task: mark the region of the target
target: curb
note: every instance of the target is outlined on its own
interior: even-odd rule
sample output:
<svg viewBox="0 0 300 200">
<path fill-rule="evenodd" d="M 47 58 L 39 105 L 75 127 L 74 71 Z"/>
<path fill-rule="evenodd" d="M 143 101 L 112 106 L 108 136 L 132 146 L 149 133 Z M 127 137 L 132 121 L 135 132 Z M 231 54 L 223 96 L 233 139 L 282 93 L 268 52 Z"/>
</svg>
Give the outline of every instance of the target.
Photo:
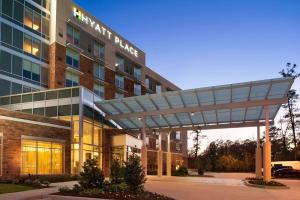
<svg viewBox="0 0 300 200">
<path fill-rule="evenodd" d="M 264 189 L 290 189 L 290 187 L 286 186 L 274 186 L 258 185 L 249 183 L 247 180 L 243 180 L 243 181 L 246 186 L 259 188 Z"/>
</svg>

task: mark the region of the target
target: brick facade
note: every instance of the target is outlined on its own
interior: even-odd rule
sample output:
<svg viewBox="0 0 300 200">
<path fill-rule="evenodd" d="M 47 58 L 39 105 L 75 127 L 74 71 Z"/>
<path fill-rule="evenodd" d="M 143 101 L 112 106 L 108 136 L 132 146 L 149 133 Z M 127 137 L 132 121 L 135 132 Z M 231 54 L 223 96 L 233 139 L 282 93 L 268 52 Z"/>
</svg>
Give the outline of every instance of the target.
<svg viewBox="0 0 300 200">
<path fill-rule="evenodd" d="M 49 72 L 49 88 L 52 89 L 59 88 L 63 88 L 65 85 L 65 79 L 66 61 L 66 47 L 58 43 L 54 43 L 50 45 L 49 50 L 50 54 L 49 58 L 49 63 L 50 67 Z"/>
<path fill-rule="evenodd" d="M 65 174 L 70 174 L 71 160 L 71 151 L 70 130 L 42 125 L 33 124 L 15 121 L 4 119 L 0 119 L 0 130 L 3 134 L 3 157 L 2 178 L 14 177 L 20 175 L 21 171 L 21 137 L 24 136 L 40 137 L 41 138 L 65 140 L 64 151 L 64 158 Z M 32 121 L 37 122 L 47 123 L 55 125 L 70 127 L 70 123 L 68 122 L 47 118 L 34 116 L 22 113 L 9 111 L 0 109 L 0 116 L 10 117 L 14 119 L 24 119 Z"/>
</svg>

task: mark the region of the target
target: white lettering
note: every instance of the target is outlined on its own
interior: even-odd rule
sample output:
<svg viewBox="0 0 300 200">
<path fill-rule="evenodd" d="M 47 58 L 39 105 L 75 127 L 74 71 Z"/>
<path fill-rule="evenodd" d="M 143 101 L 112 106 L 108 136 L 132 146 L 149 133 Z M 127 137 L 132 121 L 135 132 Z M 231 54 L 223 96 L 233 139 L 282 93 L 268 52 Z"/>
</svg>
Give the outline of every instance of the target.
<svg viewBox="0 0 300 200">
<path fill-rule="evenodd" d="M 84 15 L 83 13 L 82 15 L 82 21 L 86 23 L 87 25 L 89 22 L 89 17 Z"/>
<path fill-rule="evenodd" d="M 114 35 L 114 40 L 115 44 L 119 46 L 122 49 L 126 51 L 130 54 L 136 57 L 138 57 L 138 52 L 136 49 L 126 42 L 123 41 L 119 36 L 115 35 L 104 26 L 101 25 L 94 20 L 88 16 L 85 15 L 79 10 L 75 7 L 73 9 L 73 16 L 79 20 L 80 21 L 88 25 L 92 28 L 97 32 L 110 40 L 112 40 Z"/>
<path fill-rule="evenodd" d="M 89 18 L 90 24 L 91 27 L 94 28 L 95 22 L 96 21 L 94 21 Z"/>
<path fill-rule="evenodd" d="M 95 30 L 99 32 L 100 33 L 101 33 L 101 29 L 99 24 L 97 24 L 95 28 Z"/>
</svg>

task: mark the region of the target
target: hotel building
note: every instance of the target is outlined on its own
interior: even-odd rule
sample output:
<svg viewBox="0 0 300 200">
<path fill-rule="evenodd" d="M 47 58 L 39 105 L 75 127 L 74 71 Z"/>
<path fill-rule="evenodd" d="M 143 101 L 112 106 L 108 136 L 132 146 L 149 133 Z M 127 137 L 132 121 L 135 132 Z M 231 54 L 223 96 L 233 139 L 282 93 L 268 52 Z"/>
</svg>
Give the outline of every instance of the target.
<svg viewBox="0 0 300 200">
<path fill-rule="evenodd" d="M 105 118 L 105 112 L 94 103 L 104 100 L 117 99 L 180 90 L 178 87 L 146 66 L 146 56 L 144 52 L 94 17 L 70 0 L 0 0 L 0 109 L 0 177 L 14 176 L 28 174 L 61 174 L 78 173 L 84 161 L 90 158 L 98 159 L 99 165 L 108 176 L 111 159 L 125 160 L 133 153 L 140 154 L 142 145 L 141 135 L 125 130 L 122 125 Z M 146 136 L 147 146 L 148 174 L 157 174 L 157 153 L 159 149 L 165 153 L 169 147 L 172 155 L 172 167 L 187 164 L 187 140 L 186 131 L 178 131 L 159 134 L 154 131 Z M 165 174 L 166 164 L 166 156 L 163 152 L 163 170 Z M 147 124 L 160 123 L 153 119 L 147 119 Z M 145 102 L 139 102 L 142 108 Z"/>
</svg>

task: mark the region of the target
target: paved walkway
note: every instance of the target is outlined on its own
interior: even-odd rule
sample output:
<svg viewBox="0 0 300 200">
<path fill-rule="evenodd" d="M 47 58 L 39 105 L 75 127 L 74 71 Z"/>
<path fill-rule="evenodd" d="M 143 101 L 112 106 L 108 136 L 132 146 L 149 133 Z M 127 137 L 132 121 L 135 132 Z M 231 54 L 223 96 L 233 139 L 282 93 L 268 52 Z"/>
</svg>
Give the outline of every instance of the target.
<svg viewBox="0 0 300 200">
<path fill-rule="evenodd" d="M 51 186 L 50 188 L 42 189 L 31 190 L 22 192 L 11 193 L 5 194 L 1 194 L 0 196 L 0 200 L 30 200 L 41 199 L 50 194 L 58 192 L 58 188 L 61 187 L 66 186 L 71 187 L 76 183 L 78 183 L 75 181 L 70 181 L 72 182 L 67 182 L 51 184 Z"/>
<path fill-rule="evenodd" d="M 150 177 L 148 178 L 149 180 L 146 185 L 146 189 L 153 192 L 161 193 L 179 200 L 235 200 L 233 199 L 242 200 L 254 199 L 257 200 L 300 200 L 300 180 L 278 180 L 281 182 L 291 187 L 288 190 L 284 189 L 277 190 L 256 188 L 250 187 L 244 185 L 241 180 L 245 178 L 245 177 L 254 176 L 253 174 L 241 173 L 206 173 L 214 176 L 214 178 L 198 177 L 162 177 L 164 178 Z"/>
<path fill-rule="evenodd" d="M 167 195 L 179 200 L 235 200 L 233 199 L 244 200 L 252 199 L 259 200 L 300 200 L 300 180 L 278 180 L 281 182 L 291 187 L 288 190 L 284 189 L 277 190 L 248 187 L 243 184 L 241 180 L 246 177 L 253 176 L 253 174 L 241 173 L 207 173 L 207 175 L 212 175 L 215 177 L 165 177 L 159 178 L 155 176 L 148 176 L 148 180 L 146 184 L 146 189 L 150 191 Z M 64 186 L 68 186 L 70 187 L 77 182 L 67 182 L 65 183 L 59 183 L 52 185 L 53 187 L 45 189 L 6 194 L 0 195 L 0 200 L 34 200 L 41 199 L 48 200 L 47 195 L 58 191 L 58 187 Z"/>
</svg>

